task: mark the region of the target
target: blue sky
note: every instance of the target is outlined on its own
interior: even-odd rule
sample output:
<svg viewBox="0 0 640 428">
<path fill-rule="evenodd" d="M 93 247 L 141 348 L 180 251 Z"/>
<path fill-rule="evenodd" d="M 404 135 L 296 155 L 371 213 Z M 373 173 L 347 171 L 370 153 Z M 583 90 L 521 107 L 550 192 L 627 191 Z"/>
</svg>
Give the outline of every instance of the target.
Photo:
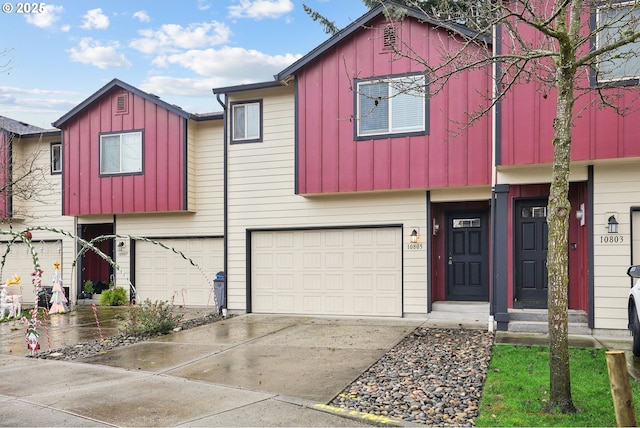
<svg viewBox="0 0 640 428">
<path fill-rule="evenodd" d="M 115 77 L 193 113 L 204 113 L 222 110 L 212 94 L 211 88 L 272 80 L 273 76 L 329 37 L 318 23 L 312 21 L 302 9 L 303 1 L 293 0 L 59 0 L 43 4 L 43 10 L 18 11 L 20 2 L 4 1 L 0 15 L 0 115 L 46 128 Z M 303 0 L 306 4 L 333 20 L 340 27 L 344 27 L 367 11 L 361 0 Z"/>
</svg>

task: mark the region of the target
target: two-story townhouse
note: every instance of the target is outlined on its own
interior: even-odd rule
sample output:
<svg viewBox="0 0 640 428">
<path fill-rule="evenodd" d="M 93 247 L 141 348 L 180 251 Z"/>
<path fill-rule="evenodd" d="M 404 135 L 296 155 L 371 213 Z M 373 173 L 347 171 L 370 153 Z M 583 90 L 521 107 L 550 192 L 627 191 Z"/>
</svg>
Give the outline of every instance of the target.
<svg viewBox="0 0 640 428">
<path fill-rule="evenodd" d="M 416 88 L 429 85 L 422 72 L 424 66 L 406 57 L 417 56 L 429 65 L 441 60 L 438 51 L 458 42 L 451 35 L 468 31 L 463 27 L 444 28 L 412 8 L 401 21 L 387 22 L 382 7 L 373 9 L 268 82 L 213 89 L 216 94 L 225 94 L 227 213 L 227 265 L 229 308 L 251 312 L 302 314 L 397 316 L 423 315 L 432 311 L 436 301 L 488 302 L 499 329 L 507 329 L 515 311 L 546 308 L 546 206 L 551 176 L 554 95 L 538 93 L 534 84 L 517 86 L 500 104 L 493 123 L 488 116 L 451 137 L 450 125 L 466 121 L 465 114 L 486 103 L 492 94 L 487 72 L 463 72 L 430 98 Z M 638 113 L 622 117 L 597 107 L 593 97 L 579 101 L 580 116 L 575 123 L 570 196 L 573 209 L 569 230 L 569 309 L 587 316 L 590 329 L 626 329 L 627 264 L 634 262 L 632 224 L 640 205 L 632 187 L 637 180 L 638 141 L 635 133 Z M 622 106 L 633 106 L 634 94 L 624 97 Z M 407 48 L 407 56 L 394 55 L 394 50 Z"/>
<path fill-rule="evenodd" d="M 71 281 L 65 275 L 71 275 L 75 250 L 73 238 L 56 232 L 55 229 L 72 231 L 73 219 L 60 216 L 60 197 L 62 186 L 62 165 L 61 132 L 56 129 L 44 129 L 5 117 L 0 117 L 0 170 L 2 174 L 0 178 L 0 210 L 2 221 L 0 225 L 0 256 L 3 262 L 0 281 L 4 281 L 15 274 L 21 275 L 21 283 L 10 287 L 9 294 L 21 294 L 24 303 L 33 303 L 35 298 L 31 281 L 34 270 L 34 260 L 28 246 L 21 239 L 15 240 L 11 233 L 20 233 L 31 228 L 45 228 L 49 230 L 38 229 L 31 232 L 31 243 L 37 253 L 37 262 L 43 271 L 43 285 L 49 285 L 53 277 L 55 263 L 59 263 L 64 286 L 68 292 Z"/>
<path fill-rule="evenodd" d="M 490 74 L 485 70 L 463 72 L 435 96 L 427 96 L 429 85 L 421 64 L 396 54 L 398 49 L 419 53 L 428 64 L 441 61 L 439 50 L 461 46 L 453 34 L 469 31 L 463 26 L 442 27 L 414 10 L 400 22 L 388 23 L 381 7 L 372 10 L 276 76 L 275 82 L 213 89 L 215 93 L 225 94 L 227 165 L 227 268 L 229 308 L 248 312 L 399 317 L 428 314 L 434 301 L 480 301 L 489 317 L 492 179 L 490 118 L 485 117 L 455 135 L 449 132 L 454 121 L 462 122 L 471 106 L 488 105 L 490 96 Z"/>
<path fill-rule="evenodd" d="M 109 239 L 96 241 L 94 245 L 115 262 L 116 266 L 107 262 L 95 252 L 89 250 L 79 261 L 74 291 L 79 292 L 84 281 L 91 280 L 97 283 L 119 285 L 131 290 L 138 300 L 164 300 L 186 305 L 214 305 L 212 283 L 216 273 L 223 270 L 223 180 L 222 113 L 194 115 L 115 78 L 52 124 L 62 130 L 63 161 L 62 192 L 62 215 L 73 220 L 74 231 L 80 237 L 88 241 L 100 236 L 114 236 Z"/>
</svg>

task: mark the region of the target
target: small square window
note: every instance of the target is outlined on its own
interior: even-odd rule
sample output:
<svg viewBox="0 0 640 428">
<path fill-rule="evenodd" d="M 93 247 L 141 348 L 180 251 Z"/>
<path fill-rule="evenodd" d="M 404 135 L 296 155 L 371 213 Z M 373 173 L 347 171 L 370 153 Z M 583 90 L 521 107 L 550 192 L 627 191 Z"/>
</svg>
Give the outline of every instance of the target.
<svg viewBox="0 0 640 428">
<path fill-rule="evenodd" d="M 412 75 L 396 78 L 384 78 L 357 82 L 356 107 L 356 137 L 360 139 L 382 137 L 406 135 L 423 135 L 428 133 L 426 82 L 424 75 Z"/>
<path fill-rule="evenodd" d="M 253 101 L 251 102 L 236 103 L 231 105 L 232 113 L 232 134 L 231 138 L 232 142 L 257 142 L 262 141 L 262 101 Z"/>
<path fill-rule="evenodd" d="M 609 45 L 622 37 L 626 31 L 638 31 L 640 24 L 640 10 L 635 3 L 622 2 L 615 4 L 608 4 L 597 9 L 596 24 L 599 30 L 596 39 L 596 48 Z M 598 82 L 633 80 L 637 80 L 640 75 L 640 39 L 606 53 L 598 58 Z"/>
<path fill-rule="evenodd" d="M 143 139 L 141 130 L 134 132 L 113 134 L 104 134 L 100 136 L 100 174 L 107 175 L 141 173 L 143 164 L 142 159 L 142 155 Z"/>
<path fill-rule="evenodd" d="M 62 147 L 61 143 L 52 143 L 50 146 L 50 164 L 51 174 L 58 174 L 62 173 Z"/>
</svg>

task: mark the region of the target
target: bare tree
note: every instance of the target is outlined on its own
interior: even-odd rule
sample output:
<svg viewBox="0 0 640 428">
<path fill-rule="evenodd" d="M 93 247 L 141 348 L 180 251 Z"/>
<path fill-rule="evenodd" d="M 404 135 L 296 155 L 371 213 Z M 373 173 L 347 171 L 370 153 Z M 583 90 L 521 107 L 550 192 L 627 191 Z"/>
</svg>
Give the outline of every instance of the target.
<svg viewBox="0 0 640 428">
<path fill-rule="evenodd" d="M 442 61 L 435 65 L 425 60 L 407 44 L 396 41 L 395 55 L 422 63 L 429 80 L 429 91 L 438 92 L 455 74 L 472 69 L 494 70 L 495 95 L 486 106 L 475 112 L 468 112 L 469 123 L 487 113 L 514 88 L 522 84 L 535 84 L 545 96 L 555 97 L 556 111 L 553 127 L 553 164 L 547 211 L 548 235 L 548 314 L 550 377 L 550 396 L 546 411 L 576 412 L 571 395 L 568 342 L 568 240 L 570 151 L 574 121 L 579 113 L 576 109 L 576 100 L 586 96 L 588 105 L 595 103 L 615 109 L 620 114 L 627 113 L 616 102 L 626 88 L 620 83 L 629 78 L 637 79 L 640 68 L 640 0 L 515 0 L 500 2 L 489 0 L 450 0 L 386 2 L 379 0 L 363 0 L 368 6 L 384 4 L 388 20 L 394 20 L 406 14 L 424 13 L 430 17 L 430 21 L 446 30 L 461 25 L 472 31 L 451 32 L 450 37 L 460 38 L 459 50 L 441 50 Z M 500 39 L 492 38 L 499 31 Z"/>
</svg>

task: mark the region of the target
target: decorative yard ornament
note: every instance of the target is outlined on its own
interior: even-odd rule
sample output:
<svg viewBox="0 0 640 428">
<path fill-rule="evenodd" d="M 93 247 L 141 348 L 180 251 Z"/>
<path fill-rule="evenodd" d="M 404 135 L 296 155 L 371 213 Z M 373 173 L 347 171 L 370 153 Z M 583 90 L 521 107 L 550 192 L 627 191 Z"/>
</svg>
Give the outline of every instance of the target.
<svg viewBox="0 0 640 428">
<path fill-rule="evenodd" d="M 54 265 L 54 273 L 53 280 L 52 295 L 50 300 L 51 306 L 48 313 L 64 313 L 68 312 L 67 299 L 65 295 L 64 290 L 62 286 L 62 282 L 59 276 L 59 269 L 60 263 L 56 262 Z"/>
<path fill-rule="evenodd" d="M 13 284 L 19 284 L 20 280 L 20 275 L 14 275 L 13 277 L 8 279 L 5 284 L 0 285 L 0 319 L 4 318 L 8 310 L 8 317 L 18 318 L 21 314 L 21 303 L 22 305 L 21 295 L 8 295 L 8 287 Z"/>
<path fill-rule="evenodd" d="M 39 297 L 42 290 L 42 284 L 41 279 L 43 272 L 40 268 L 37 271 L 32 273 L 33 278 L 32 281 L 34 288 L 35 301 L 34 308 L 30 311 L 31 315 L 30 319 L 23 318 L 23 322 L 28 322 L 25 339 L 27 343 L 28 348 L 31 352 L 31 356 L 35 356 L 36 352 L 40 347 L 38 340 L 39 333 L 37 331 L 37 327 L 42 324 L 37 318 L 39 310 Z M 48 316 L 45 313 L 44 316 Z"/>
</svg>

